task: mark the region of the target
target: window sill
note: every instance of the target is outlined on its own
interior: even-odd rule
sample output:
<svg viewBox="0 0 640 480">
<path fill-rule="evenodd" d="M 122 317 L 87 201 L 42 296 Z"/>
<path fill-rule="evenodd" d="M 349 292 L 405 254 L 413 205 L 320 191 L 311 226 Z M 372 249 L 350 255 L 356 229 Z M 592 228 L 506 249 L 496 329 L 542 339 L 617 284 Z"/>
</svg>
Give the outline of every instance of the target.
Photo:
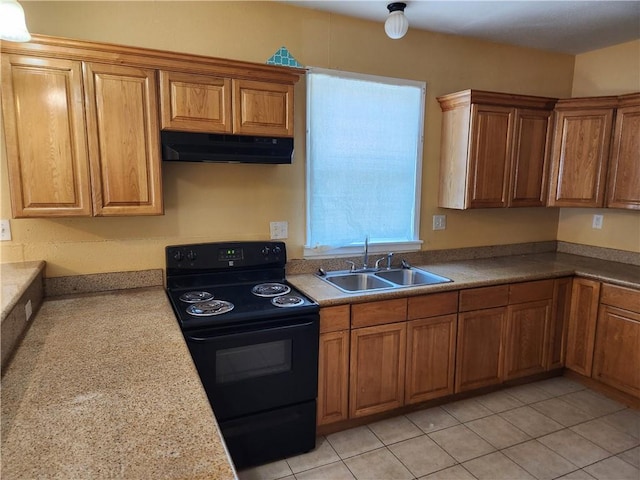
<svg viewBox="0 0 640 480">
<path fill-rule="evenodd" d="M 363 254 L 364 244 L 343 247 L 304 247 L 304 259 L 316 259 L 340 257 L 355 256 L 359 256 Z M 423 243 L 420 239 L 415 241 L 399 242 L 393 242 L 369 244 L 368 254 L 384 254 L 390 252 L 405 252 L 420 251 Z"/>
</svg>

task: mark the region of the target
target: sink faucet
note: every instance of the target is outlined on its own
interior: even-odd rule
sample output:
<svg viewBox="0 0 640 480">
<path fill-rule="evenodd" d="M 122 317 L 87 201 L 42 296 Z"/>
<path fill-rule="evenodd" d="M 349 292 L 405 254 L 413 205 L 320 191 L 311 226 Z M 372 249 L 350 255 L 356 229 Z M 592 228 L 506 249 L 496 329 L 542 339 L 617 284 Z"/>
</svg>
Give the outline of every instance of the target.
<svg viewBox="0 0 640 480">
<path fill-rule="evenodd" d="M 367 269 L 368 267 L 368 245 L 369 239 L 368 235 L 365 237 L 364 250 L 363 269 Z"/>
<path fill-rule="evenodd" d="M 379 266 L 380 262 L 386 259 L 387 262 L 386 269 L 389 270 L 391 269 L 391 265 L 393 254 L 393 252 L 389 252 L 384 256 L 375 261 L 375 268 L 377 269 L 381 268 Z"/>
</svg>

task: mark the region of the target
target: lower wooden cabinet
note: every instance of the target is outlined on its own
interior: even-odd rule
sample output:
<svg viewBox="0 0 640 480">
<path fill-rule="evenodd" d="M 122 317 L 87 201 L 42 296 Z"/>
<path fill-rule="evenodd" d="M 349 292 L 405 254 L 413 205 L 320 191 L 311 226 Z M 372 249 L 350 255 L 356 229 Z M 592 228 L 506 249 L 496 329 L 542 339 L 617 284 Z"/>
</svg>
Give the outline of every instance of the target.
<svg viewBox="0 0 640 480">
<path fill-rule="evenodd" d="M 592 370 L 593 352 L 600 291 L 600 282 L 576 277 L 573 281 L 571 300 L 571 305 L 567 335 L 566 358 L 566 367 L 582 375 L 591 376 Z"/>
<path fill-rule="evenodd" d="M 406 373 L 405 404 L 416 403 L 448 395 L 454 393 L 455 348 L 457 324 L 457 314 L 453 314 L 410 321 L 407 325 L 407 350 Z"/>
<path fill-rule="evenodd" d="M 511 285 L 509 289 L 509 305 L 507 311 L 506 345 L 504 375 L 505 380 L 531 375 L 546 371 L 549 325 L 551 319 L 554 284 L 552 279 Z"/>
<path fill-rule="evenodd" d="M 640 398 L 640 291 L 604 284 L 602 288 L 602 297 L 598 315 L 595 342 L 592 377 L 617 389 Z"/>
<path fill-rule="evenodd" d="M 563 367 L 565 363 L 567 329 L 571 304 L 572 277 L 567 277 L 554 280 L 554 286 L 551 318 L 549 324 L 549 332 L 547 340 L 548 348 L 547 347 L 546 369 L 549 370 Z"/>
<path fill-rule="evenodd" d="M 349 356 L 350 344 L 350 305 L 342 305 L 333 307 L 322 308 L 320 314 L 320 330 L 318 376 L 317 419 L 317 425 L 323 425 L 348 419 Z"/>
<path fill-rule="evenodd" d="M 501 383 L 502 377 L 504 348 L 503 343 L 504 332 L 506 325 L 507 311 L 506 306 L 488 309 L 460 313 L 458 319 L 458 328 L 455 387 L 456 393 L 475 389 L 482 387 Z"/>
<path fill-rule="evenodd" d="M 351 341 L 349 409 L 351 418 L 361 417 L 401 407 L 404 403 L 406 339 L 406 322 L 401 322 L 356 329 L 351 331 Z"/>
</svg>

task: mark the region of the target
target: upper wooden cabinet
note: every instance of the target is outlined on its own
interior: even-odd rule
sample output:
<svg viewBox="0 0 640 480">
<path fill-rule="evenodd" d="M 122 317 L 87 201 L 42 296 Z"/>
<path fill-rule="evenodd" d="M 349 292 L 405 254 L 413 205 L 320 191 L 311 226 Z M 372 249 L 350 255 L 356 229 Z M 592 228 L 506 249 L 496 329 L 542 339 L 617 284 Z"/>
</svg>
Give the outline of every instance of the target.
<svg viewBox="0 0 640 480">
<path fill-rule="evenodd" d="M 82 66 L 80 62 L 61 59 L 53 59 L 7 54 L 2 56 L 2 101 L 13 217 L 86 216 L 91 214 L 91 189 L 89 181 L 89 167 L 86 137 L 86 123 L 83 102 Z"/>
<path fill-rule="evenodd" d="M 231 79 L 214 76 L 166 71 L 160 71 L 159 75 L 160 83 L 160 97 L 161 125 L 162 129 L 169 130 L 215 133 L 232 133 Z"/>
<path fill-rule="evenodd" d="M 293 137 L 293 84 L 280 84 L 243 80 L 233 80 L 233 127 L 234 133 L 242 134 L 282 136 Z"/>
<path fill-rule="evenodd" d="M 273 136 L 293 137 L 293 83 L 288 84 L 227 78 L 207 75 L 160 71 L 161 127 L 167 130 Z"/>
<path fill-rule="evenodd" d="M 25 43 L 2 42 L 2 106 L 8 157 L 8 171 L 13 217 L 28 217 L 134 215 L 162 215 L 160 129 L 287 136 L 293 136 L 293 85 L 305 70 L 146 49 L 34 35 L 32 41 Z"/>
<path fill-rule="evenodd" d="M 437 98 L 443 112 L 441 146 L 439 207 L 463 209 L 469 208 L 544 206 L 546 201 L 547 163 L 550 138 L 550 126 L 551 112 L 556 100 L 550 98 L 467 90 Z"/>
<path fill-rule="evenodd" d="M 84 63 L 84 74 L 86 100 L 87 134 L 88 140 L 94 215 L 102 216 L 121 215 L 155 215 L 163 213 L 162 188 L 159 145 L 159 135 L 155 72 L 151 70 L 125 66 Z"/>
<path fill-rule="evenodd" d="M 603 207 L 610 142 L 617 97 L 599 97 L 597 98 L 582 98 L 559 100 L 557 104 L 552 153 L 552 169 L 548 202 L 549 206 L 570 207 Z"/>
<path fill-rule="evenodd" d="M 606 206 L 612 208 L 640 209 L 640 93 L 620 96 L 619 100 L 613 132 L 606 200 Z"/>
</svg>

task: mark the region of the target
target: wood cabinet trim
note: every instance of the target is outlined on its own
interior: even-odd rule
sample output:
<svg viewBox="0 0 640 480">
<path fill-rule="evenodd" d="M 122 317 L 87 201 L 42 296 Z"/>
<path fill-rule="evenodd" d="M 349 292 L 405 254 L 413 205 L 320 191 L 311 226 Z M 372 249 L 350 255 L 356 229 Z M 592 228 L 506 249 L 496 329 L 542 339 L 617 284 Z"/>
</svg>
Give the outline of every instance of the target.
<svg viewBox="0 0 640 480">
<path fill-rule="evenodd" d="M 115 64 L 124 64 L 160 70 L 164 69 L 179 72 L 210 74 L 246 79 L 253 79 L 288 84 L 294 84 L 306 73 L 306 69 L 264 64 L 183 53 L 105 43 L 101 43 L 34 34 L 31 41 L 26 43 L 2 42 L 0 46 L 3 53 L 19 53 L 36 56 Z"/>
<path fill-rule="evenodd" d="M 325 333 L 343 330 L 349 330 L 350 326 L 350 305 L 346 304 L 337 306 L 323 307 L 320 310 L 320 333 Z"/>
<path fill-rule="evenodd" d="M 515 304 L 535 301 L 553 299 L 554 281 L 552 278 L 547 280 L 543 280 L 519 283 L 511 284 L 509 286 L 509 304 Z"/>
<path fill-rule="evenodd" d="M 480 103 L 488 105 L 494 105 L 523 108 L 547 110 L 552 110 L 557 101 L 557 98 L 544 97 L 478 90 L 470 89 L 461 91 L 436 97 L 443 111 L 452 109 L 464 106 L 468 106 L 472 103 Z"/>
<path fill-rule="evenodd" d="M 463 312 L 481 309 L 490 308 L 507 305 L 509 297 L 509 284 L 501 285 L 475 288 L 465 290 L 461 290 L 459 296 L 459 312 Z"/>
<path fill-rule="evenodd" d="M 398 299 L 384 300 L 351 305 L 351 327 L 355 329 L 359 328 L 398 322 L 404 322 L 407 318 L 407 298 L 402 298 Z"/>
<path fill-rule="evenodd" d="M 603 283 L 601 287 L 600 299 L 600 303 L 627 310 L 631 312 L 640 313 L 640 292 L 639 290 Z"/>
<path fill-rule="evenodd" d="M 407 319 L 412 320 L 457 313 L 458 303 L 458 290 L 454 291 L 417 296 L 408 298 L 407 313 Z"/>
</svg>

